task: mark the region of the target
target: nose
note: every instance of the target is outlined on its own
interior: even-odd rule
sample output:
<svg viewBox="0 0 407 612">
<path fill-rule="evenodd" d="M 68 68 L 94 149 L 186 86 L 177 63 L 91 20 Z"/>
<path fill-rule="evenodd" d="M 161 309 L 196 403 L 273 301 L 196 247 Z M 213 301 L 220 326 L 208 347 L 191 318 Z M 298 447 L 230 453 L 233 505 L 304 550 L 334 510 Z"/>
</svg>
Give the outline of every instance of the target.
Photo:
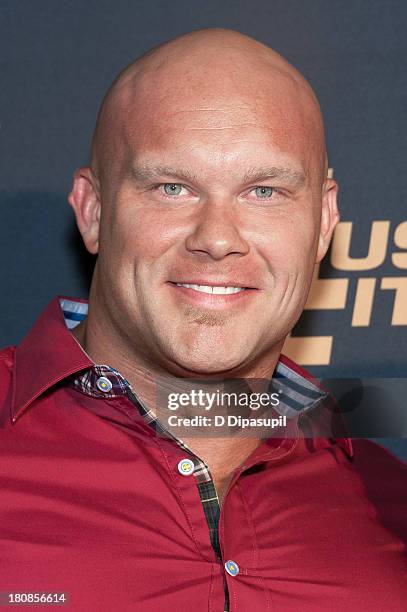
<svg viewBox="0 0 407 612">
<path fill-rule="evenodd" d="M 192 253 L 197 254 L 216 260 L 220 260 L 229 255 L 236 255 L 240 256 L 245 255 L 249 252 L 249 244 L 243 237 L 241 233 L 242 229 L 237 211 L 232 208 L 231 204 L 223 201 L 207 201 L 199 211 L 196 223 L 192 232 L 188 235 L 185 245 L 187 250 Z"/>
</svg>

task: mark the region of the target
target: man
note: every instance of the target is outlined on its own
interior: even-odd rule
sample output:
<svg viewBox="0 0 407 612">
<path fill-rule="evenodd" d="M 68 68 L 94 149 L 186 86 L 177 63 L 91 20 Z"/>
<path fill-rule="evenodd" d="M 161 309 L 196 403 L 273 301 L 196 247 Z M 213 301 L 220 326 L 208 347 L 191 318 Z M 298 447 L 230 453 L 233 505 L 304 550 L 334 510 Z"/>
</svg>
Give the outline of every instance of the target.
<svg viewBox="0 0 407 612">
<path fill-rule="evenodd" d="M 56 297 L 19 347 L 3 350 L 1 372 L 2 413 L 0 590 L 7 593 L 64 594 L 73 610 L 285 610 L 404 610 L 407 591 L 404 560 L 405 516 L 401 507 L 404 466 L 370 442 L 359 443 L 353 458 L 349 439 L 305 438 L 298 429 L 298 417 L 325 395 L 305 372 L 280 354 L 285 339 L 304 308 L 315 264 L 324 257 L 338 219 L 336 182 L 328 177 L 322 118 L 314 93 L 301 75 L 280 56 L 262 44 L 235 32 L 215 29 L 194 32 L 153 49 L 120 74 L 104 99 L 94 134 L 90 167 L 77 170 L 69 199 L 87 250 L 98 255 L 88 302 Z M 187 380 L 269 380 L 275 378 L 282 390 L 280 413 L 291 410 L 288 427 L 263 440 L 253 427 L 250 436 L 177 435 L 168 428 L 168 411 L 158 399 L 157 388 L 180 389 Z"/>
</svg>

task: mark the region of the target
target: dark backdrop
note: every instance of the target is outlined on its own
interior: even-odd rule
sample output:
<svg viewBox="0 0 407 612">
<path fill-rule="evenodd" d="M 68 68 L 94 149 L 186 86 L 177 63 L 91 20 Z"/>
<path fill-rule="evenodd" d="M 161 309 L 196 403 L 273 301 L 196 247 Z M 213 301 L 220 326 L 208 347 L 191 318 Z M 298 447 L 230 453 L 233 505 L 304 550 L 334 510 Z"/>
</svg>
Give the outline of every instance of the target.
<svg viewBox="0 0 407 612">
<path fill-rule="evenodd" d="M 294 343 L 286 349 L 317 376 L 405 377 L 407 352 L 407 208 L 406 204 L 407 44 L 407 3 L 402 0 L 263 0 L 239 1 L 235 0 L 109 1 L 2 0 L 0 7 L 0 52 L 1 74 L 0 103 L 1 304 L 0 345 L 15 343 L 22 338 L 47 302 L 56 294 L 87 296 L 92 263 L 82 246 L 66 199 L 74 169 L 87 162 L 89 142 L 101 97 L 118 71 L 151 46 L 189 30 L 215 26 L 236 29 L 272 46 L 304 73 L 316 91 L 324 111 L 331 167 L 341 186 L 340 201 L 343 225 L 352 221 L 352 239 L 349 247 L 338 232 L 337 250 L 348 259 L 346 271 L 329 254 L 319 273 L 320 278 L 346 279 L 346 289 L 331 306 L 325 300 L 309 305 L 293 334 Z M 404 440 L 390 442 L 393 449 L 407 456 Z M 366 286 L 357 284 L 366 277 L 374 284 L 369 300 Z M 379 238 L 371 242 L 373 223 L 380 221 Z M 359 316 L 369 307 L 370 317 Z"/>
</svg>

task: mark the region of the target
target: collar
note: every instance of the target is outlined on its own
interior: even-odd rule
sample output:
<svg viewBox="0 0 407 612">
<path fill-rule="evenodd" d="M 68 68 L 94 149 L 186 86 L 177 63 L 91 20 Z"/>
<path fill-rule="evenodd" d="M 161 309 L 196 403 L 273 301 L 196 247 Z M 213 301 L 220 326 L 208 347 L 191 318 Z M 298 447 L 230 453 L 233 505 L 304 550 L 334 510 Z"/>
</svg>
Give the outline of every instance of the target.
<svg viewBox="0 0 407 612">
<path fill-rule="evenodd" d="M 11 418 L 14 423 L 29 406 L 32 402 L 51 387 L 71 375 L 94 365 L 92 361 L 81 348 L 73 336 L 68 331 L 60 301 L 66 299 L 61 296 L 57 296 L 47 306 L 20 345 L 16 348 L 13 380 Z M 87 311 L 87 303 L 83 300 L 76 300 L 76 312 L 72 312 L 72 320 L 76 318 L 79 323 L 81 314 Z"/>
<path fill-rule="evenodd" d="M 30 331 L 16 350 L 13 383 L 13 394 L 11 415 L 13 423 L 21 416 L 34 400 L 56 384 L 66 379 L 81 392 L 94 397 L 114 398 L 128 393 L 131 387 L 118 371 L 106 365 L 96 365 L 85 352 L 69 331 L 86 318 L 88 310 L 87 300 L 56 296 L 42 313 Z M 284 355 L 280 355 L 273 377 L 284 397 L 278 408 L 279 413 L 289 419 L 308 413 L 329 394 L 310 374 Z M 346 438 L 340 438 L 335 441 L 349 456 L 353 455 L 351 441 Z M 101 387 L 101 378 L 107 381 L 108 389 Z"/>
</svg>

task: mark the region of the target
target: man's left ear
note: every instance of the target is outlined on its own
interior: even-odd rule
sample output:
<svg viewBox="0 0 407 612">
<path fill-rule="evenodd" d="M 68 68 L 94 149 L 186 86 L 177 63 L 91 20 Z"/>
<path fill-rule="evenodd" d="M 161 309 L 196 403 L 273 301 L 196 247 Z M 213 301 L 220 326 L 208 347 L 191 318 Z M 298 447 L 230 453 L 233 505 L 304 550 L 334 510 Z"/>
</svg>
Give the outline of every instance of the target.
<svg viewBox="0 0 407 612">
<path fill-rule="evenodd" d="M 85 245 L 88 251 L 93 254 L 97 254 L 99 247 L 100 205 L 100 201 L 98 181 L 91 169 L 87 167 L 79 168 L 75 173 L 72 188 L 68 198 L 70 204 L 74 211 L 78 228 L 82 236 Z"/>
<path fill-rule="evenodd" d="M 327 251 L 335 228 L 340 219 L 340 216 L 337 205 L 337 196 L 339 188 L 337 182 L 333 179 L 328 178 L 325 181 L 323 188 L 322 199 L 321 222 L 318 246 L 316 258 L 316 263 L 319 263 L 325 255 Z"/>
</svg>

